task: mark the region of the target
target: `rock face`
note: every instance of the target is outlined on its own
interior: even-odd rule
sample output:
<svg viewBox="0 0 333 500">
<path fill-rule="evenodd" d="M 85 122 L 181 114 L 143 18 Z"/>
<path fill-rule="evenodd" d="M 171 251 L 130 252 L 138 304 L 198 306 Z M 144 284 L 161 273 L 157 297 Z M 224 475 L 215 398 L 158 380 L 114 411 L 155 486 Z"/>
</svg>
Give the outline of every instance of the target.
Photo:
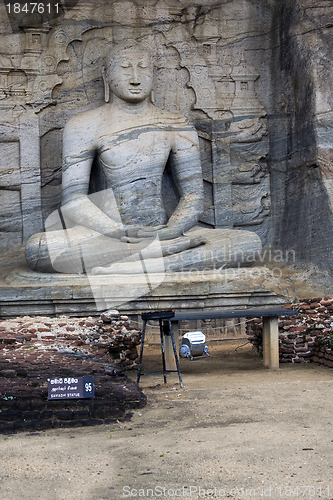
<svg viewBox="0 0 333 500">
<path fill-rule="evenodd" d="M 119 0 L 99 2 L 78 0 L 45 12 L 32 13 L 8 11 L 8 5 L 0 5 L 0 108 L 1 112 L 0 139 L 1 164 L 0 169 L 0 234 L 4 266 L 15 265 L 13 248 L 24 244 L 32 234 L 44 231 L 46 218 L 59 207 L 61 198 L 62 130 L 68 119 L 80 112 L 100 106 L 105 100 L 101 69 L 111 45 L 129 38 L 147 42 L 154 51 L 154 103 L 167 111 L 181 113 L 193 123 L 199 136 L 204 189 L 204 210 L 199 223 L 207 228 L 244 229 L 256 232 L 264 245 L 280 252 L 294 251 L 295 263 L 318 267 L 330 272 L 333 264 L 332 245 L 333 234 L 332 107 L 331 23 L 333 1 L 326 1 L 324 7 L 314 0 L 259 0 L 209 1 L 203 2 L 184 0 Z M 163 180 L 164 204 L 169 212 L 176 204 L 174 187 L 167 174 Z"/>
<path fill-rule="evenodd" d="M 315 264 L 323 268 L 332 269 L 333 260 L 331 235 L 332 229 L 333 190 L 332 163 L 332 124 L 333 120 L 332 99 L 332 51 L 333 47 L 331 18 L 333 11 L 333 2 L 326 2 L 324 7 L 311 0 L 301 0 L 294 2 L 277 2 L 273 24 L 278 35 L 276 48 L 272 52 L 272 72 L 271 76 L 276 116 L 275 127 L 271 130 L 272 158 L 272 181 L 281 187 L 280 200 L 275 199 L 275 209 L 280 223 L 276 233 L 277 243 L 282 247 L 295 249 L 298 261 Z"/>
</svg>

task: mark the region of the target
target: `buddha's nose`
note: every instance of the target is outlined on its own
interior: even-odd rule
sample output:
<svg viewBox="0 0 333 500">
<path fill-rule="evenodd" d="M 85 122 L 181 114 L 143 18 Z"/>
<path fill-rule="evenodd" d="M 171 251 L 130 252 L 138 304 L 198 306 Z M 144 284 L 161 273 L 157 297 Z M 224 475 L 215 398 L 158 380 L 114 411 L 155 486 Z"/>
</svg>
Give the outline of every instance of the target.
<svg viewBox="0 0 333 500">
<path fill-rule="evenodd" d="M 141 83 L 140 80 L 138 73 L 138 70 L 136 66 L 134 66 L 132 67 L 131 78 L 130 83 L 133 85 L 139 85 Z"/>
</svg>

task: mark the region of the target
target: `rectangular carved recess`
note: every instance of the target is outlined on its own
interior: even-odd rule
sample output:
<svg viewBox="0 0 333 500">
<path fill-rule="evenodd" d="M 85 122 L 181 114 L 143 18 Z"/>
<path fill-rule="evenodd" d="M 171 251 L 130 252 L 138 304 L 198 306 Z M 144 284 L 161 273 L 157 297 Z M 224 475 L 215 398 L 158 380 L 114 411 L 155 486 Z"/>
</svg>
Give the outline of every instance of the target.
<svg viewBox="0 0 333 500">
<path fill-rule="evenodd" d="M 212 159 L 211 142 L 206 138 L 206 134 L 201 133 L 198 130 L 200 148 L 200 152 L 202 168 L 204 188 L 204 211 L 201 217 L 200 222 L 207 224 L 211 226 L 215 226 L 214 202 L 213 197 L 213 180 L 212 163 Z"/>
<path fill-rule="evenodd" d="M 233 144 L 231 148 L 222 139 L 213 137 L 200 129 L 198 130 L 204 187 L 204 211 L 199 222 L 218 228 L 230 228 L 247 230 L 256 232 L 264 244 L 268 241 L 271 228 L 270 207 L 270 180 L 266 157 L 266 139 L 259 143 Z"/>
<path fill-rule="evenodd" d="M 20 177 L 20 146 L 19 141 L 10 141 L 8 142 L 0 142 L 0 156 L 1 160 L 0 167 L 0 232 L 1 236 L 0 241 L 0 246 L 8 245 L 8 241 L 19 244 L 22 240 L 23 227 L 22 226 L 21 200 Z"/>
<path fill-rule="evenodd" d="M 62 164 L 62 129 L 58 128 L 54 128 L 45 133 L 40 139 L 41 173 L 41 195 L 43 220 L 61 205 L 61 190 L 62 174 L 61 170 Z"/>
</svg>

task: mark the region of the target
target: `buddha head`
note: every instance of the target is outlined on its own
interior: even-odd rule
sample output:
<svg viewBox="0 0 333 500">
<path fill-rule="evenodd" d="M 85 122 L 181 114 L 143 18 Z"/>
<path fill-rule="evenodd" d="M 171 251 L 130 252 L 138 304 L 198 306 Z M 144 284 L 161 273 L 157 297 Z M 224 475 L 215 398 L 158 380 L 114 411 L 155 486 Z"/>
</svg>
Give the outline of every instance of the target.
<svg viewBox="0 0 333 500">
<path fill-rule="evenodd" d="M 153 86 L 153 62 L 151 53 L 147 47 L 135 41 L 127 41 L 115 45 L 112 50 L 107 59 L 106 64 L 103 68 L 103 75 L 105 90 L 105 101 L 110 102 L 110 92 L 121 100 L 135 104 L 143 101 L 148 98 L 151 94 Z"/>
</svg>

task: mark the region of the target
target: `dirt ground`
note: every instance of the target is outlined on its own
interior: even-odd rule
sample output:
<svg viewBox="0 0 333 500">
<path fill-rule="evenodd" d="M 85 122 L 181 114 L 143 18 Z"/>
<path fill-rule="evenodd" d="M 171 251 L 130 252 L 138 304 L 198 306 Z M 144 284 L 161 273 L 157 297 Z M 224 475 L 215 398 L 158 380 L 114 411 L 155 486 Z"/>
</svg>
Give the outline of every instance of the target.
<svg viewBox="0 0 333 500">
<path fill-rule="evenodd" d="M 131 421 L 119 422 L 106 426 L 55 430 L 0 436 L 1 469 L 0 500 L 116 500 L 138 498 L 225 498 L 242 499 L 246 498 L 333 499 L 333 415 L 332 388 L 333 370 L 314 364 L 282 365 L 280 370 L 275 372 L 264 369 L 260 359 L 249 345 L 240 347 L 245 341 L 241 341 L 209 343 L 210 358 L 181 361 L 184 389 L 180 389 L 177 374 L 170 374 L 166 385 L 161 374 L 143 377 L 141 385 L 148 398 L 147 407 L 135 411 Z M 160 352 L 156 345 L 144 350 L 144 370 L 160 369 Z M 131 371 L 130 376 L 134 378 L 137 374 Z"/>
</svg>

